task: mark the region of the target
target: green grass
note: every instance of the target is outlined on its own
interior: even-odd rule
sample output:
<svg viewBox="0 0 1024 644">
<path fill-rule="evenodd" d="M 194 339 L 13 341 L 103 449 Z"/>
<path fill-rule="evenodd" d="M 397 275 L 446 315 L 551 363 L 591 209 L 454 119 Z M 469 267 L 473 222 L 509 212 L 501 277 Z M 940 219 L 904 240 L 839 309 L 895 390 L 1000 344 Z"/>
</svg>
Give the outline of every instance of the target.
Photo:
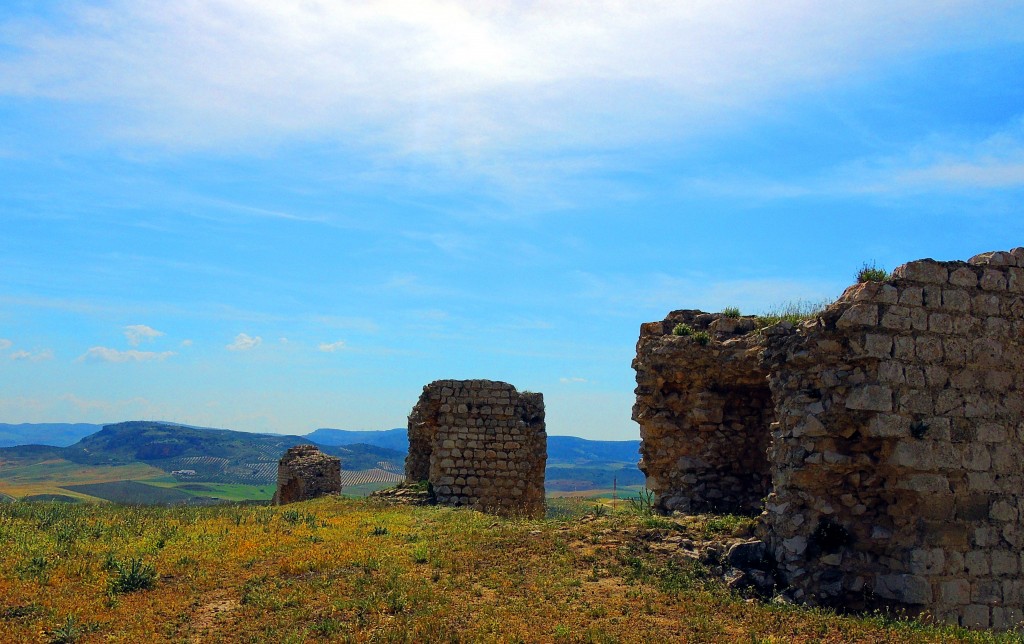
<svg viewBox="0 0 1024 644">
<path fill-rule="evenodd" d="M 227 501 L 268 501 L 272 498 L 276 487 L 272 485 L 256 485 L 200 482 L 195 483 L 152 481 L 146 481 L 146 483 L 157 487 L 170 488 L 198 497 L 213 497 Z"/>
<path fill-rule="evenodd" d="M 819 315 L 831 302 L 830 300 L 805 300 L 797 299 L 770 309 L 756 317 L 756 329 L 763 329 L 778 323 L 785 321 L 795 325 Z"/>
<path fill-rule="evenodd" d="M 694 333 L 694 329 L 690 325 L 683 323 L 677 323 L 673 329 L 672 333 L 676 336 L 689 336 Z"/>
<path fill-rule="evenodd" d="M 162 471 L 142 463 L 120 466 L 94 466 L 82 465 L 61 459 L 56 459 L 24 465 L 17 460 L 0 463 L 0 493 L 16 498 L 45 494 L 68 494 L 63 486 L 68 486 L 129 480 L 147 480 L 165 475 Z M 85 501 L 95 501 L 98 499 L 79 493 L 71 494 Z"/>
<path fill-rule="evenodd" d="M 741 315 L 740 309 L 737 307 L 725 307 L 722 311 L 722 315 L 727 318 L 739 318 Z"/>
<path fill-rule="evenodd" d="M 121 507 L 108 504 L 0 504 L 0 639 L 7 641 L 203 641 L 514 642 L 631 642 L 664 641 L 746 642 L 1015 642 L 1020 635 L 974 634 L 961 629 L 875 616 L 845 617 L 822 610 L 745 600 L 729 591 L 702 566 L 668 548 L 651 548 L 666 533 L 694 539 L 742 530 L 747 519 L 732 517 L 642 517 L 626 511 L 596 510 L 595 502 L 573 498 L 551 503 L 551 518 L 542 520 L 504 519 L 471 511 L 439 507 L 396 507 L 370 501 L 332 497 L 287 506 Z"/>
<path fill-rule="evenodd" d="M 127 504 L 164 504 L 187 503 L 196 500 L 195 496 L 176 489 L 155 486 L 136 481 L 117 481 L 113 482 L 76 485 L 66 485 L 65 489 L 116 503 Z"/>
<path fill-rule="evenodd" d="M 342 490 L 342 496 L 353 498 L 361 498 L 369 496 L 373 492 L 383 489 L 395 486 L 395 483 L 383 482 L 381 483 L 367 483 L 356 485 L 345 486 Z"/>
<path fill-rule="evenodd" d="M 877 266 L 873 260 L 870 264 L 865 262 L 856 274 L 856 279 L 858 283 L 873 281 L 881 282 L 890 279 L 891 275 L 883 268 Z"/>
</svg>

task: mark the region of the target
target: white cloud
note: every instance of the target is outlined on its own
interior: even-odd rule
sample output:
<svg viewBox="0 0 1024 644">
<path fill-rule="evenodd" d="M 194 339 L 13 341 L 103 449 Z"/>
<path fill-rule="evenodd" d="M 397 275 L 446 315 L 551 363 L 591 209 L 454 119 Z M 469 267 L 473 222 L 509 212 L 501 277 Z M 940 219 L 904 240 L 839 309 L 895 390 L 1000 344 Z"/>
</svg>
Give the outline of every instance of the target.
<svg viewBox="0 0 1024 644">
<path fill-rule="evenodd" d="M 13 344 L 10 340 L 6 339 L 0 339 L 0 350 L 5 350 L 11 347 Z"/>
<path fill-rule="evenodd" d="M 47 26 L 36 21 L 8 22 L 4 31 L 8 53 L 0 59 L 0 94 L 103 105 L 117 135 L 177 147 L 216 147 L 227 141 L 332 135 L 357 145 L 388 146 L 400 157 L 412 152 L 445 164 L 506 162 L 502 155 L 477 159 L 478 152 L 528 148 L 604 147 L 627 141 L 661 141 L 704 131 L 732 113 L 755 110 L 772 98 L 808 89 L 875 64 L 888 65 L 895 56 L 941 47 L 1017 39 L 1024 19 L 1018 5 L 980 1 L 870 0 L 839 5 L 798 0 L 721 2 L 713 1 L 589 2 L 473 3 L 448 0 L 401 0 L 389 2 L 240 0 L 170 3 L 155 0 L 70 1 L 69 17 Z"/>
<path fill-rule="evenodd" d="M 34 353 L 29 351 L 21 350 L 11 353 L 9 357 L 12 360 L 21 360 L 35 362 L 45 361 L 54 359 L 54 355 L 52 349 L 44 349 Z"/>
<path fill-rule="evenodd" d="M 319 343 L 318 349 L 323 352 L 327 352 L 331 353 L 339 351 L 345 349 L 346 345 L 344 341 L 338 341 L 331 343 Z"/>
<path fill-rule="evenodd" d="M 186 339 L 181 341 L 180 346 L 183 348 L 187 347 L 191 347 L 194 343 L 192 339 Z"/>
<path fill-rule="evenodd" d="M 117 363 L 136 362 L 161 361 L 176 354 L 170 351 L 160 352 L 153 352 L 134 350 L 121 351 L 116 349 L 98 346 L 91 348 L 77 359 L 78 362 L 102 362 Z"/>
<path fill-rule="evenodd" d="M 226 346 L 227 349 L 233 351 L 245 351 L 253 349 L 262 343 L 262 338 L 258 336 L 253 337 L 245 333 L 239 333 L 236 337 L 234 341 Z"/>
<path fill-rule="evenodd" d="M 130 345 L 134 347 L 145 341 L 151 340 L 157 337 L 165 335 L 164 333 L 146 325 L 129 325 L 124 328 L 124 334 Z"/>
<path fill-rule="evenodd" d="M 580 377 L 563 377 L 558 380 L 563 384 L 574 383 L 585 383 L 589 381 L 584 378 Z"/>
<path fill-rule="evenodd" d="M 980 138 L 946 137 L 934 136 L 916 143 L 900 153 L 884 157 L 860 159 L 832 168 L 816 176 L 788 179 L 747 176 L 716 178 L 694 178 L 682 181 L 681 190 L 689 192 L 698 191 L 714 195 L 769 200 L 824 196 L 853 196 L 876 195 L 892 197 L 953 193 L 978 190 L 1010 190 L 1024 188 L 1024 119 L 1018 119 L 1008 127 Z"/>
</svg>

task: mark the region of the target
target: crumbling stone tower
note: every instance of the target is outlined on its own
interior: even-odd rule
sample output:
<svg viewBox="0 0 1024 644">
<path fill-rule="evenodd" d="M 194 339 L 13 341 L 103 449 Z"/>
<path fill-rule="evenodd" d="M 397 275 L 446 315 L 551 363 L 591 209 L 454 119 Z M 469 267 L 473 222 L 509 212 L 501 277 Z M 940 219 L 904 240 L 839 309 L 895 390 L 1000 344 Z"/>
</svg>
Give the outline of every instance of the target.
<svg viewBox="0 0 1024 644">
<path fill-rule="evenodd" d="M 425 386 L 418 402 L 410 414 L 408 427 L 410 446 L 406 464 L 407 482 L 430 481 L 437 503 L 464 506 L 505 515 L 544 516 L 544 474 L 547 456 L 543 395 L 538 393 L 519 392 L 511 384 L 486 380 L 439 380 Z"/>
<path fill-rule="evenodd" d="M 299 445 L 288 449 L 279 462 L 277 488 L 273 501 L 276 506 L 315 498 L 321 496 L 340 493 L 341 489 L 340 475 L 341 467 L 339 458 L 324 454 L 315 445 Z"/>
<path fill-rule="evenodd" d="M 978 255 L 967 262 L 914 261 L 897 268 L 889 280 L 854 285 L 815 318 L 796 325 L 784 323 L 744 334 L 756 321 L 688 311 L 673 312 L 665 322 L 643 325 L 635 363 L 638 386 L 634 418 L 641 424 L 643 468 L 663 510 L 748 508 L 767 492 L 759 530 L 793 599 L 853 609 L 896 606 L 913 614 L 926 610 L 943 621 L 974 627 L 1008 628 L 1024 618 L 1024 248 Z M 733 455 L 762 461 L 752 469 L 771 475 L 767 487 L 729 463 Z M 678 318 L 709 334 L 708 344 L 670 333 Z"/>
<path fill-rule="evenodd" d="M 633 367 L 637 373 L 637 397 L 633 417 L 641 425 L 641 469 L 647 476 L 647 488 L 655 492 L 657 506 L 661 511 L 743 513 L 759 512 L 770 489 L 770 467 L 766 457 L 774 411 L 766 373 L 759 363 L 760 346 L 752 318 L 737 319 L 691 310 L 673 311 L 664 321 L 643 324 Z M 716 341 L 706 346 L 690 338 L 672 334 L 677 325 L 714 334 Z"/>
</svg>

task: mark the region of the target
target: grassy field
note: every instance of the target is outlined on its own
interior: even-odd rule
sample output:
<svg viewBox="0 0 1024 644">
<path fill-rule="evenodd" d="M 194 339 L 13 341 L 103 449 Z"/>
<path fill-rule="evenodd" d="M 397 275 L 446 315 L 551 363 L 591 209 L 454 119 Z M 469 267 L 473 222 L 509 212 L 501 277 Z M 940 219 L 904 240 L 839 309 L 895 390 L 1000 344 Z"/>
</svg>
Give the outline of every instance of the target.
<svg viewBox="0 0 1024 644">
<path fill-rule="evenodd" d="M 354 485 L 343 487 L 342 492 L 342 496 L 353 498 L 360 498 L 365 497 L 377 490 L 394 487 L 394 483 L 384 482 L 373 482 Z"/>
<path fill-rule="evenodd" d="M 0 641 L 295 642 L 324 640 L 362 642 L 723 642 L 879 642 L 1018 641 L 1015 635 L 997 636 L 874 618 L 852 618 L 780 604 L 743 600 L 706 575 L 699 565 L 683 558 L 663 537 L 741 529 L 743 520 L 694 519 L 678 522 L 633 513 L 597 511 L 585 500 L 558 501 L 548 520 L 508 520 L 465 510 L 430 507 L 389 507 L 370 500 L 328 498 L 289 506 L 121 507 L 105 504 L 0 503 Z"/>
<path fill-rule="evenodd" d="M 173 488 L 157 487 L 137 481 L 114 481 L 116 482 L 69 485 L 63 488 L 69 491 L 81 493 L 118 504 L 178 504 L 196 501 L 198 497 Z"/>
<path fill-rule="evenodd" d="M 94 466 L 78 464 L 62 459 L 50 459 L 42 462 L 27 464 L 14 460 L 0 462 L 0 496 L 21 499 L 43 495 L 60 495 L 91 502 L 110 501 L 125 503 L 162 503 L 186 500 L 183 496 L 218 499 L 224 501 L 270 501 L 275 491 L 275 484 L 253 484 L 180 481 L 157 468 L 141 463 L 117 466 Z M 361 497 L 381 488 L 391 486 L 403 477 L 375 469 L 355 472 L 342 471 L 347 484 L 342 488 L 345 495 Z M 152 488 L 150 496 L 145 494 L 148 490 L 143 484 Z"/>
<path fill-rule="evenodd" d="M 630 498 L 636 498 L 646 489 L 644 485 L 632 485 L 628 486 L 620 486 L 616 489 L 608 488 L 599 488 L 570 491 L 560 490 L 549 491 L 547 497 L 551 499 L 568 498 L 599 500 L 606 501 L 609 505 L 614 499 L 623 502 Z"/>
<path fill-rule="evenodd" d="M 108 483 L 127 480 L 143 480 L 166 477 L 166 473 L 156 468 L 141 463 L 121 466 L 87 466 L 60 459 L 56 459 L 29 465 L 22 465 L 16 462 L 7 462 L 0 464 L 0 493 L 17 498 L 43 494 L 58 494 L 74 497 L 93 502 L 99 499 L 83 493 L 67 491 L 63 486 Z"/>
<path fill-rule="evenodd" d="M 272 485 L 260 485 L 232 484 L 197 482 L 193 483 L 153 481 L 147 481 L 148 484 L 160 487 L 171 488 L 199 497 L 212 497 L 227 501 L 269 501 L 273 496 L 276 487 Z"/>
</svg>

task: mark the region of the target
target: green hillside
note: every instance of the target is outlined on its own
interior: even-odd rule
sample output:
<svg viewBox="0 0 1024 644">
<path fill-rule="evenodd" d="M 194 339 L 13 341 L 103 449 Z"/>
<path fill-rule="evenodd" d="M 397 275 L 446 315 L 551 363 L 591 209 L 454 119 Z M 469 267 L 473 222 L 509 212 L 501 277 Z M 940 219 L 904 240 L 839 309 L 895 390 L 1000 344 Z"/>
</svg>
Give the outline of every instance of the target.
<svg viewBox="0 0 1024 644">
<path fill-rule="evenodd" d="M 0 448 L 0 492 L 18 498 L 48 494 L 67 495 L 84 500 L 109 500 L 117 502 L 137 502 L 142 497 L 153 503 L 176 502 L 152 486 L 169 488 L 190 484 L 243 486 L 233 492 L 208 495 L 182 488 L 181 494 L 225 500 L 267 500 L 271 494 L 260 489 L 275 485 L 277 463 L 283 453 L 295 444 L 314 443 L 312 437 L 320 437 L 333 444 L 318 445 L 323 451 L 341 458 L 343 489 L 357 495 L 401 480 L 404 469 L 406 430 L 398 429 L 379 432 L 363 431 L 319 430 L 306 436 L 250 433 L 153 421 L 134 421 L 108 425 L 67 447 L 36 445 Z M 596 441 L 564 436 L 549 436 L 546 484 L 550 495 L 644 485 L 644 476 L 636 467 L 638 441 Z M 142 481 L 147 487 L 80 487 L 114 483 L 118 481 Z M 387 446 L 402 446 L 400 451 Z"/>
<path fill-rule="evenodd" d="M 65 449 L 65 458 L 78 463 L 96 465 L 117 465 L 135 461 L 154 462 L 193 457 L 208 457 L 235 462 L 276 461 L 289 447 L 307 442 L 305 438 L 298 436 L 256 434 L 218 429 L 200 428 L 157 422 L 133 421 L 106 426 Z"/>
<path fill-rule="evenodd" d="M 201 503 L 226 500 L 237 501 L 269 500 L 275 483 L 278 460 L 289 447 L 311 441 L 301 436 L 259 434 L 188 426 L 161 422 L 136 421 L 109 425 L 66 448 L 35 445 L 0 448 L 0 493 L 22 499 L 44 495 L 64 495 L 83 500 L 106 500 L 122 503 Z M 340 446 L 320 446 L 323 451 L 340 457 L 347 487 L 359 484 L 398 482 L 403 466 L 404 454 L 384 447 L 357 444 Z M 187 487 L 200 484 L 212 486 L 208 494 Z"/>
</svg>

